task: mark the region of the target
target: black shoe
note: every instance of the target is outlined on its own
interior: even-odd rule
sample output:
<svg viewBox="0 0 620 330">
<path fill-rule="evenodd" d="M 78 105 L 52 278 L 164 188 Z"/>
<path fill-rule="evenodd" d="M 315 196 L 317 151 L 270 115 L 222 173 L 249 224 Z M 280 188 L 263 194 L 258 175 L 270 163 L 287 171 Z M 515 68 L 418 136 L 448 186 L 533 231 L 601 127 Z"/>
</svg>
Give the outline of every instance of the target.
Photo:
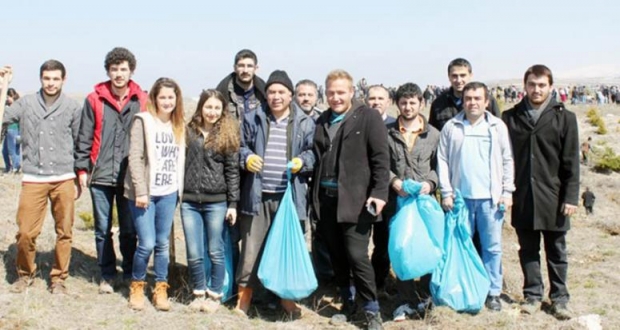
<svg viewBox="0 0 620 330">
<path fill-rule="evenodd" d="M 357 305 L 354 301 L 346 300 L 342 305 L 341 310 L 341 314 L 345 315 L 348 321 L 349 320 L 350 321 L 353 315 L 355 315 L 357 311 Z"/>
<path fill-rule="evenodd" d="M 497 296 L 489 295 L 486 300 L 485 305 L 489 310 L 494 311 L 501 311 L 502 306 L 501 303 L 499 296 Z"/>
<path fill-rule="evenodd" d="M 382 319 L 380 313 L 381 312 L 375 312 L 377 313 L 367 311 L 365 314 L 367 321 L 368 326 L 367 327 L 368 330 L 382 330 L 384 329 L 382 325 Z"/>
<path fill-rule="evenodd" d="M 562 302 L 554 302 L 551 307 L 551 313 L 556 319 L 561 320 L 570 320 L 572 317 L 572 313 L 567 307 L 566 303 Z"/>
</svg>

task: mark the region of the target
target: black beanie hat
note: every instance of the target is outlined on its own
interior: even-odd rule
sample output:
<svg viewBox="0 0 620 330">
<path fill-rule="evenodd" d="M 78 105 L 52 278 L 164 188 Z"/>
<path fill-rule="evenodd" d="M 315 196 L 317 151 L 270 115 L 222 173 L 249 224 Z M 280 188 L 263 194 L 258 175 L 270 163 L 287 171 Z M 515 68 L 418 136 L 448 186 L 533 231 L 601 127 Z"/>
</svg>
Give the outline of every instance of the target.
<svg viewBox="0 0 620 330">
<path fill-rule="evenodd" d="M 287 88 L 294 94 L 294 87 L 292 82 L 285 71 L 281 70 L 274 70 L 270 75 L 266 83 L 265 88 L 265 92 L 269 87 L 269 86 L 275 83 L 278 83 L 283 85 Z"/>
</svg>

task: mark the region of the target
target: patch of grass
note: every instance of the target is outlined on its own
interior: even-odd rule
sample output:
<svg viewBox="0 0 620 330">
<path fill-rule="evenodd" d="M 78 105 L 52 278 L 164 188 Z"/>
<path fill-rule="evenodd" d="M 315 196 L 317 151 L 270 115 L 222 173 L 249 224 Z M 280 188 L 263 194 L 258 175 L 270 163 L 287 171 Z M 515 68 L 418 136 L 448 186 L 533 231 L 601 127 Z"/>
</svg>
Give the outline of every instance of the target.
<svg viewBox="0 0 620 330">
<path fill-rule="evenodd" d="M 584 284 L 584 288 L 589 289 L 597 288 L 596 287 L 596 285 L 594 281 L 590 279 L 588 279 Z"/>
<path fill-rule="evenodd" d="M 600 135 L 604 135 L 607 134 L 607 129 L 604 121 L 598 109 L 594 107 L 590 107 L 586 113 L 587 118 L 589 123 L 594 126 L 597 127 L 596 133 Z"/>
<path fill-rule="evenodd" d="M 95 226 L 95 222 L 93 213 L 84 211 L 78 213 L 78 216 L 83 222 L 85 229 L 89 230 L 93 230 Z M 112 222 L 113 226 L 118 226 L 118 216 L 116 207 L 112 207 Z"/>
<path fill-rule="evenodd" d="M 607 312 L 607 310 L 605 308 L 599 307 L 597 308 L 592 309 L 592 313 L 597 314 L 601 316 L 605 316 Z"/>
<path fill-rule="evenodd" d="M 620 156 L 616 155 L 613 150 L 609 147 L 605 147 L 603 152 L 595 163 L 593 169 L 598 172 L 604 173 L 615 172 L 620 172 Z"/>
</svg>

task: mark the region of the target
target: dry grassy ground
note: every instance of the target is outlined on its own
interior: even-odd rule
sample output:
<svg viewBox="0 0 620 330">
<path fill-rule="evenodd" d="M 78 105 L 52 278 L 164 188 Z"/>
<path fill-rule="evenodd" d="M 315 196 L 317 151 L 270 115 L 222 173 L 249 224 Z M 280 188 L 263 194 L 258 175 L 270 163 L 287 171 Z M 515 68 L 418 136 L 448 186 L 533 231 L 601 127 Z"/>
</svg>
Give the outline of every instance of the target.
<svg viewBox="0 0 620 330">
<path fill-rule="evenodd" d="M 36 261 L 39 267 L 38 281 L 26 294 L 9 294 L 10 284 L 16 279 L 15 264 L 15 215 L 20 188 L 19 177 L 5 176 L 0 179 L 0 255 L 3 265 L 0 265 L 0 329 L 248 329 L 252 328 L 273 329 L 323 329 L 327 328 L 352 329 L 362 324 L 361 319 L 353 325 L 333 327 L 328 324 L 329 318 L 336 310 L 337 304 L 330 304 L 334 291 L 327 287 L 303 302 L 307 317 L 293 322 L 284 321 L 281 314 L 259 306 L 254 312 L 255 317 L 243 321 L 223 306 L 217 313 L 210 315 L 188 312 L 188 287 L 182 283 L 174 285 L 171 291 L 173 306 L 171 312 L 156 312 L 151 306 L 142 312 L 133 312 L 127 308 L 127 294 L 124 290 L 108 295 L 97 294 L 98 272 L 95 256 L 94 236 L 92 230 L 85 230 L 82 221 L 76 216 L 70 277 L 67 282 L 70 292 L 68 296 L 52 296 L 46 289 L 46 281 L 53 258 L 54 236 L 51 215 L 47 219 L 42 233 L 37 242 L 39 254 Z M 577 316 L 593 314 L 600 315 L 603 327 L 607 329 L 620 328 L 620 258 L 619 245 L 620 221 L 618 217 L 620 198 L 620 176 L 616 174 L 597 174 L 582 166 L 582 187 L 589 185 L 597 197 L 594 215 L 586 217 L 582 206 L 573 220 L 573 227 L 568 236 L 570 306 Z M 398 323 L 385 322 L 386 329 L 579 329 L 584 328 L 574 321 L 560 322 L 542 311 L 530 316 L 520 314 L 516 305 L 505 304 L 500 313 L 482 312 L 474 316 L 455 313 L 445 308 L 437 308 L 430 312 L 425 319 Z M 518 300 L 521 296 L 522 277 L 517 255 L 518 247 L 514 230 L 507 224 L 504 230 L 504 257 L 503 262 L 507 294 Z M 605 141 L 620 152 L 615 142 L 620 134 L 619 115 L 620 107 L 610 106 L 601 108 L 609 133 L 598 137 L 591 126 L 585 122 L 585 106 L 569 107 L 579 114 L 581 139 L 592 136 L 596 144 Z M 176 257 L 181 273 L 185 272 L 184 236 L 177 216 L 175 241 L 177 248 Z M 78 201 L 76 213 L 91 210 L 90 197 L 86 192 Z M 384 320 L 390 320 L 395 301 L 381 301 Z M 187 276 L 181 276 L 182 282 L 187 282 Z M 193 112 L 194 108 L 188 108 L 186 112 Z"/>
</svg>

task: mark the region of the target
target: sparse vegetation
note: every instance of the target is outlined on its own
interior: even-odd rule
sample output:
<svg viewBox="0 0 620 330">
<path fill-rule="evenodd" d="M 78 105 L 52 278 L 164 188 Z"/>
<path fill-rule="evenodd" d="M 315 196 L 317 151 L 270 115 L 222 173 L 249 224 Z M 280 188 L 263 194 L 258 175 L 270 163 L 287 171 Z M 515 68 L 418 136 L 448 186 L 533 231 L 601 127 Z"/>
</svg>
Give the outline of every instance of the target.
<svg viewBox="0 0 620 330">
<path fill-rule="evenodd" d="M 84 225 L 84 229 L 89 230 L 93 230 L 95 225 L 95 222 L 93 212 L 83 211 L 82 212 L 78 212 L 78 217 L 82 220 Z M 112 220 L 113 226 L 118 226 L 118 216 L 117 211 L 115 206 L 113 209 Z"/>
<path fill-rule="evenodd" d="M 615 172 L 620 172 L 620 156 L 615 154 L 615 153 L 611 147 L 605 146 L 603 151 L 597 158 L 593 167 L 595 171 L 604 173 Z"/>
<path fill-rule="evenodd" d="M 604 135 L 607 134 L 607 130 L 606 125 L 603 118 L 602 118 L 598 109 L 594 107 L 590 107 L 586 113 L 587 118 L 589 123 L 594 126 L 597 127 L 596 133 L 600 135 Z"/>
</svg>

